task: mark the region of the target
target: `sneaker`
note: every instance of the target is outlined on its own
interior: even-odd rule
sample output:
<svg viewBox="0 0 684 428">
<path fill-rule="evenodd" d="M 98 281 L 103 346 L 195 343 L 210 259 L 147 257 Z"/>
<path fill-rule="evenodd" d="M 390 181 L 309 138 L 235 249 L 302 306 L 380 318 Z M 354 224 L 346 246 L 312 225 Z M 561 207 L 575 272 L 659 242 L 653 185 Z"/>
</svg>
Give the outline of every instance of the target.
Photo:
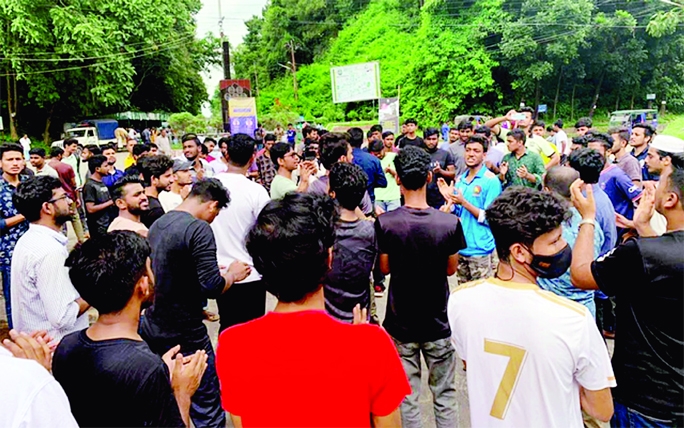
<svg viewBox="0 0 684 428">
<path fill-rule="evenodd" d="M 384 285 L 382 285 L 376 284 L 374 287 L 375 297 L 378 298 L 382 298 L 384 295 L 385 288 Z"/>
</svg>

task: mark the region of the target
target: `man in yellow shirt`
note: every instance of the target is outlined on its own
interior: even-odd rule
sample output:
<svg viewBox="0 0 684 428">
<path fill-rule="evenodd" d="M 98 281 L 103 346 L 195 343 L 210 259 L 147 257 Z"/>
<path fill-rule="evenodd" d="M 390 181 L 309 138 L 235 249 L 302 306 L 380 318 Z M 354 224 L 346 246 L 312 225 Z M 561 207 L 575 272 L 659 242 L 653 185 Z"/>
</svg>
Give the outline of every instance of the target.
<svg viewBox="0 0 684 428">
<path fill-rule="evenodd" d="M 136 163 L 136 159 L 133 156 L 133 147 L 138 144 L 136 140 L 134 139 L 128 139 L 126 143 L 126 148 L 128 152 L 128 154 L 124 161 L 124 170 L 128 168 Z"/>
</svg>

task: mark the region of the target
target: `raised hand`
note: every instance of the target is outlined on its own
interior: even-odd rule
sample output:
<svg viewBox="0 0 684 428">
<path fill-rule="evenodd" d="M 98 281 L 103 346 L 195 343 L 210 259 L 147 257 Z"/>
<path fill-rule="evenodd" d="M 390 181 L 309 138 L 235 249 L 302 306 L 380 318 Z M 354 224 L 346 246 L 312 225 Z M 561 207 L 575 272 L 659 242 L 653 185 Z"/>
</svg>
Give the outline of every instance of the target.
<svg viewBox="0 0 684 428">
<path fill-rule="evenodd" d="M 596 216 L 596 207 L 592 188 L 590 185 L 586 185 L 581 179 L 577 179 L 570 187 L 571 195 L 571 201 L 580 214 L 583 220 L 595 220 Z M 582 192 L 584 188 L 586 191 L 586 198 Z"/>
</svg>

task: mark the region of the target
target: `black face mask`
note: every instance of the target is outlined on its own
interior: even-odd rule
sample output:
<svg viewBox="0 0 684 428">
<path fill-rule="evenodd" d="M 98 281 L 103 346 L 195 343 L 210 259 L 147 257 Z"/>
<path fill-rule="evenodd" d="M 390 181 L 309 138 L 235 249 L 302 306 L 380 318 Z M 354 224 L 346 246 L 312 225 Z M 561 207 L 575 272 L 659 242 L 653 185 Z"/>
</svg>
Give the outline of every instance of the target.
<svg viewBox="0 0 684 428">
<path fill-rule="evenodd" d="M 567 245 L 556 254 L 544 256 L 540 255 L 535 255 L 529 248 L 528 250 L 534 257 L 530 266 L 540 277 L 550 279 L 557 278 L 564 274 L 570 267 L 572 260 L 572 249 Z"/>
</svg>

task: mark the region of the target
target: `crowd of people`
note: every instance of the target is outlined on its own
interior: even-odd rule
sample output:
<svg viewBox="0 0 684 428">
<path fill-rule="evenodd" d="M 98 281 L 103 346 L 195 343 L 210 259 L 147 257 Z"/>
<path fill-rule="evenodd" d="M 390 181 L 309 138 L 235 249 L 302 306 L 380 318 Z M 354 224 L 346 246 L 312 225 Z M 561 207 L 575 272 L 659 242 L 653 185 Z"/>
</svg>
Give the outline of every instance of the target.
<svg viewBox="0 0 684 428">
<path fill-rule="evenodd" d="M 420 404 L 422 361 L 426 364 L 436 427 L 458 427 L 457 371 L 466 371 L 471 426 L 593 426 L 601 420 L 617 427 L 684 425 L 684 140 L 659 134 L 647 124 L 599 133 L 587 117 L 574 124 L 578 135 L 570 140 L 560 120 L 549 128 L 526 107 L 480 124 L 465 120 L 452 129 L 426 127 L 419 137 L 417 121 L 406 119 L 399 136 L 378 126 L 338 133 L 305 126 L 301 145 L 281 127 L 277 133 L 237 134 L 216 140 L 186 133 L 181 139 L 183 155 L 173 158 L 159 146 L 128 139 L 124 170 L 117 169 L 115 147 L 80 146 L 72 139 L 50 151 L 31 149 L 28 169 L 21 144 L 0 145 L 0 269 L 9 330 L 0 352 L 0 426 L 226 426 L 228 413 L 234 427 L 317 426 L 424 427 Z M 219 322 L 219 336 L 215 350 L 206 323 Z M 387 296 L 387 307 L 380 327 L 376 299 Z M 69 252 L 66 224 L 71 223 L 78 244 Z M 274 311 L 266 312 L 267 291 L 278 299 Z M 208 311 L 207 299 L 216 299 L 218 315 Z M 615 340 L 612 361 L 605 339 Z M 458 287 L 449 287 L 451 275 L 456 275 Z"/>
</svg>

